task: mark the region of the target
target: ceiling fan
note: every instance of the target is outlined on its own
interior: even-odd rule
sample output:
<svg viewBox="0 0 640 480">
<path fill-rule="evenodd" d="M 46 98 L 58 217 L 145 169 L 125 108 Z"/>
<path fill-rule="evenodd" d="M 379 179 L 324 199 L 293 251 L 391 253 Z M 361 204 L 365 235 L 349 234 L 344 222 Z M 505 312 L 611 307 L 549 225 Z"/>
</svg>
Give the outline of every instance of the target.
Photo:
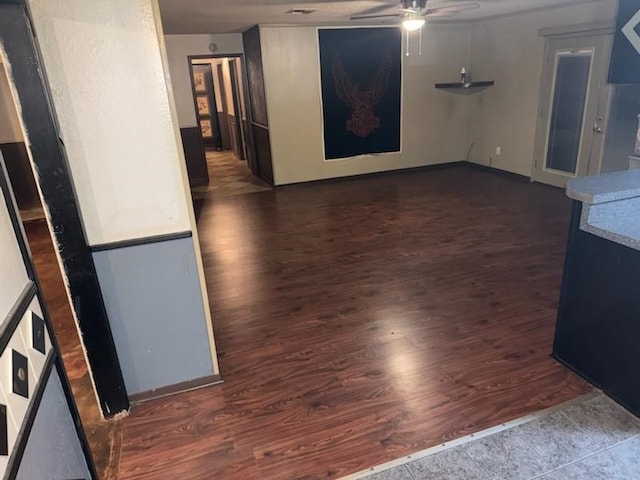
<svg viewBox="0 0 640 480">
<path fill-rule="evenodd" d="M 353 21 L 379 19 L 386 18 L 390 20 L 397 18 L 403 18 L 402 24 L 405 29 L 409 31 L 416 30 L 424 26 L 426 17 L 448 17 L 453 16 L 463 11 L 476 9 L 480 7 L 479 3 L 453 0 L 435 0 L 431 1 L 423 0 L 401 0 L 402 8 L 398 8 L 399 12 L 395 13 L 371 15 L 357 15 L 349 18 Z"/>
</svg>

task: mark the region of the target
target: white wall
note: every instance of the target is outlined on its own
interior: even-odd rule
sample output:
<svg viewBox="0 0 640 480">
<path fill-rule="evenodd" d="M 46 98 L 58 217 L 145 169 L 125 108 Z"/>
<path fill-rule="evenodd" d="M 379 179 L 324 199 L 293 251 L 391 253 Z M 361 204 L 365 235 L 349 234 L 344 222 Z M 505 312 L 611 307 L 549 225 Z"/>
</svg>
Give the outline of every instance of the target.
<svg viewBox="0 0 640 480">
<path fill-rule="evenodd" d="M 472 24 L 470 46 L 471 72 L 475 80 L 494 80 L 496 85 L 470 97 L 469 140 L 475 143 L 471 159 L 475 162 L 486 165 L 492 156 L 492 166 L 529 177 L 532 171 L 535 136 L 545 41 L 537 32 L 543 28 L 566 26 L 613 20 L 616 13 L 617 0 L 603 0 L 583 5 L 553 9 L 496 19 Z M 500 156 L 495 155 L 496 146 L 503 148 Z"/>
<path fill-rule="evenodd" d="M 93 245 L 130 239 L 190 230 L 188 198 L 184 188 L 180 159 L 183 154 L 177 142 L 164 72 L 153 3 L 149 0 L 111 0 L 106 2 L 79 0 L 50 1 L 46 0 L 30 0 L 30 6 L 52 93 L 89 243 Z"/>
<path fill-rule="evenodd" d="M 284 184 L 464 160 L 466 155 L 467 98 L 435 89 L 433 84 L 458 78 L 461 67 L 468 64 L 468 25 L 428 25 L 424 31 L 422 56 L 418 56 L 415 38 L 411 55 L 403 58 L 402 153 L 388 154 L 325 162 L 323 154 L 322 120 L 317 32 L 316 27 L 260 27 L 268 115 L 275 184 Z"/>
<path fill-rule="evenodd" d="M 235 105 L 233 97 L 233 92 L 231 80 L 229 60 L 226 58 L 222 60 L 222 77 L 224 88 L 227 107 L 227 111 L 228 115 L 236 115 L 235 109 Z"/>
<path fill-rule="evenodd" d="M 29 0 L 32 17 L 64 143 L 88 241 L 92 245 L 188 231 L 192 233 L 192 247 L 196 268 L 184 266 L 185 272 L 198 277 L 200 303 L 189 306 L 202 309 L 202 317 L 182 318 L 181 322 L 205 323 L 214 375 L 218 373 L 218 368 L 203 267 L 173 95 L 169 87 L 168 62 L 161 27 L 157 0 L 57 0 Z M 105 298 L 107 308 L 124 309 L 119 298 Z M 121 315 L 136 315 L 136 312 L 122 310 Z M 130 347 L 141 339 L 129 338 Z M 176 292 L 166 291 L 168 297 Z"/>
<path fill-rule="evenodd" d="M 0 144 L 4 143 L 23 142 L 23 137 L 18 117 L 9 87 L 8 80 L 0 57 Z"/>
<path fill-rule="evenodd" d="M 242 34 L 233 34 L 191 35 L 166 35 L 165 39 L 172 86 L 177 110 L 179 124 L 180 128 L 197 126 L 190 77 L 188 55 L 210 55 L 243 54 Z M 217 51 L 212 53 L 209 49 L 210 43 L 216 43 Z"/>
<path fill-rule="evenodd" d="M 0 322 L 3 322 L 14 306 L 29 281 L 22 257 L 14 232 L 9 215 L 7 206 L 4 199 L 0 188 L 0 302 Z"/>
</svg>

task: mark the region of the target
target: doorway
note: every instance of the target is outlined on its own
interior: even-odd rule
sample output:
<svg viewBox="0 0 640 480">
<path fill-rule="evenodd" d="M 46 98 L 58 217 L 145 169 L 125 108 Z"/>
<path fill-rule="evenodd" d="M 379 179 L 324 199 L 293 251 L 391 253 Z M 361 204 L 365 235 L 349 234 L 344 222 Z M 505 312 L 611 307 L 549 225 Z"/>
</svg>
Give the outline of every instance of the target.
<svg viewBox="0 0 640 480">
<path fill-rule="evenodd" d="M 5 66 L 0 56 L 0 152 L 3 154 L 22 222 L 28 222 L 40 220 L 44 220 L 44 213 L 33 174 L 17 111 L 12 98 Z"/>
<path fill-rule="evenodd" d="M 247 102 L 248 94 L 243 55 L 239 54 L 224 56 L 188 56 L 192 83 L 192 89 L 196 119 L 204 147 L 209 179 L 209 185 L 192 187 L 193 199 L 198 199 L 208 192 L 215 191 L 220 194 L 231 195 L 270 189 L 269 185 L 259 178 L 256 159 L 250 129 L 250 109 Z"/>
<path fill-rule="evenodd" d="M 569 179 L 589 175 L 594 175 L 600 172 L 604 148 L 605 124 L 607 120 L 610 100 L 610 89 L 606 82 L 611 41 L 611 35 L 594 35 L 569 38 L 552 38 L 547 40 L 541 87 L 541 103 L 538 120 L 534 158 L 533 180 L 539 182 L 564 188 Z"/>
</svg>

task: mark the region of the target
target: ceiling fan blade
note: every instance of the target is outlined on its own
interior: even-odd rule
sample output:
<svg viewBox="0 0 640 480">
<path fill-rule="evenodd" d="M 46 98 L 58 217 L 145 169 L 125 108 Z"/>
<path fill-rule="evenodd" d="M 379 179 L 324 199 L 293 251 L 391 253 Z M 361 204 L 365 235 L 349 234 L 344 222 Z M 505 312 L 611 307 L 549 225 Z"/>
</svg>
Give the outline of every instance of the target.
<svg viewBox="0 0 640 480">
<path fill-rule="evenodd" d="M 383 3 L 383 4 L 376 6 L 370 8 L 365 10 L 358 13 L 357 14 L 358 16 L 371 15 L 378 14 L 382 12 L 389 11 L 395 12 L 397 9 L 387 3 Z"/>
<path fill-rule="evenodd" d="M 425 15 L 432 15 L 438 12 L 452 12 L 456 13 L 464 11 L 472 10 L 480 8 L 480 4 L 473 2 L 468 3 L 460 3 L 454 4 L 444 5 L 440 7 L 427 8 Z"/>
<path fill-rule="evenodd" d="M 403 16 L 403 14 L 395 14 L 391 14 L 369 15 L 358 15 L 349 17 L 350 20 L 366 20 L 384 18 L 398 18 Z"/>
<path fill-rule="evenodd" d="M 436 10 L 438 11 L 429 12 L 429 11 L 423 16 L 430 18 L 442 18 L 455 16 L 458 12 L 452 11 L 442 11 Z"/>
</svg>

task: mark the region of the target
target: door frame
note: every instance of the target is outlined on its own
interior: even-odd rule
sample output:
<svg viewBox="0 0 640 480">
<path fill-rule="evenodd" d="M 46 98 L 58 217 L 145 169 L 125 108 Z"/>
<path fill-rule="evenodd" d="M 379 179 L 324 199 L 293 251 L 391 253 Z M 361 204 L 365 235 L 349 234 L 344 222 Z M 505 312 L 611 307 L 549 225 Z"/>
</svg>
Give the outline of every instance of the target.
<svg viewBox="0 0 640 480">
<path fill-rule="evenodd" d="M 229 59 L 228 65 L 229 63 L 230 80 L 232 91 L 232 95 L 234 102 L 234 108 L 237 126 L 236 128 L 240 146 L 241 160 L 245 160 L 247 156 L 246 135 L 246 128 L 242 125 L 243 119 L 242 117 L 243 113 L 242 103 L 245 104 L 245 112 L 246 110 L 246 100 L 243 102 L 240 93 L 240 79 L 238 78 L 237 65 L 237 58 Z"/>
<path fill-rule="evenodd" d="M 25 141 L 32 162 L 35 166 L 34 175 L 39 188 L 42 202 L 48 213 L 47 221 L 54 243 L 63 247 L 58 249 L 60 262 L 75 316 L 95 389 L 102 412 L 105 417 L 111 417 L 130 408 L 129 402 L 91 251 L 86 237 L 70 169 L 46 78 L 25 0 L 0 0 L 0 45 L 4 50 L 4 60 L 10 66 L 12 77 L 9 81 L 19 107 L 19 117 L 27 134 Z"/>
<path fill-rule="evenodd" d="M 258 171 L 257 157 L 255 147 L 255 142 L 252 129 L 250 127 L 253 122 L 252 110 L 249 100 L 249 88 L 245 56 L 243 53 L 231 53 L 227 54 L 211 54 L 187 55 L 187 61 L 189 65 L 189 70 L 191 71 L 192 60 L 213 59 L 230 58 L 239 59 L 242 72 L 241 78 L 246 114 L 246 121 L 249 128 L 245 129 L 243 125 L 241 129 L 245 130 L 247 148 L 245 152 L 248 166 L 254 176 L 258 176 Z"/>
<path fill-rule="evenodd" d="M 541 72 L 538 108 L 531 177 L 532 181 L 564 188 L 567 181 L 578 176 L 599 174 L 602 161 L 610 99 L 611 88 L 606 82 L 612 42 L 613 28 L 594 25 L 592 29 L 587 26 L 576 31 L 575 27 L 566 27 L 565 33 L 556 29 L 545 38 L 544 58 Z M 553 105 L 557 67 L 557 42 L 569 42 L 587 37 L 595 39 L 591 60 L 588 89 L 588 98 L 583 116 L 581 142 L 575 174 L 548 171 L 545 167 L 548 152 L 549 130 Z M 580 163 L 580 158 L 585 152 L 583 147 L 588 147 L 589 152 L 584 165 Z M 595 125 L 590 123 L 590 118 L 596 119 Z M 601 133 L 594 133 L 597 127 L 601 128 Z M 586 132 L 591 139 L 589 142 L 585 137 Z M 576 46 L 576 51 L 582 48 Z"/>
</svg>

